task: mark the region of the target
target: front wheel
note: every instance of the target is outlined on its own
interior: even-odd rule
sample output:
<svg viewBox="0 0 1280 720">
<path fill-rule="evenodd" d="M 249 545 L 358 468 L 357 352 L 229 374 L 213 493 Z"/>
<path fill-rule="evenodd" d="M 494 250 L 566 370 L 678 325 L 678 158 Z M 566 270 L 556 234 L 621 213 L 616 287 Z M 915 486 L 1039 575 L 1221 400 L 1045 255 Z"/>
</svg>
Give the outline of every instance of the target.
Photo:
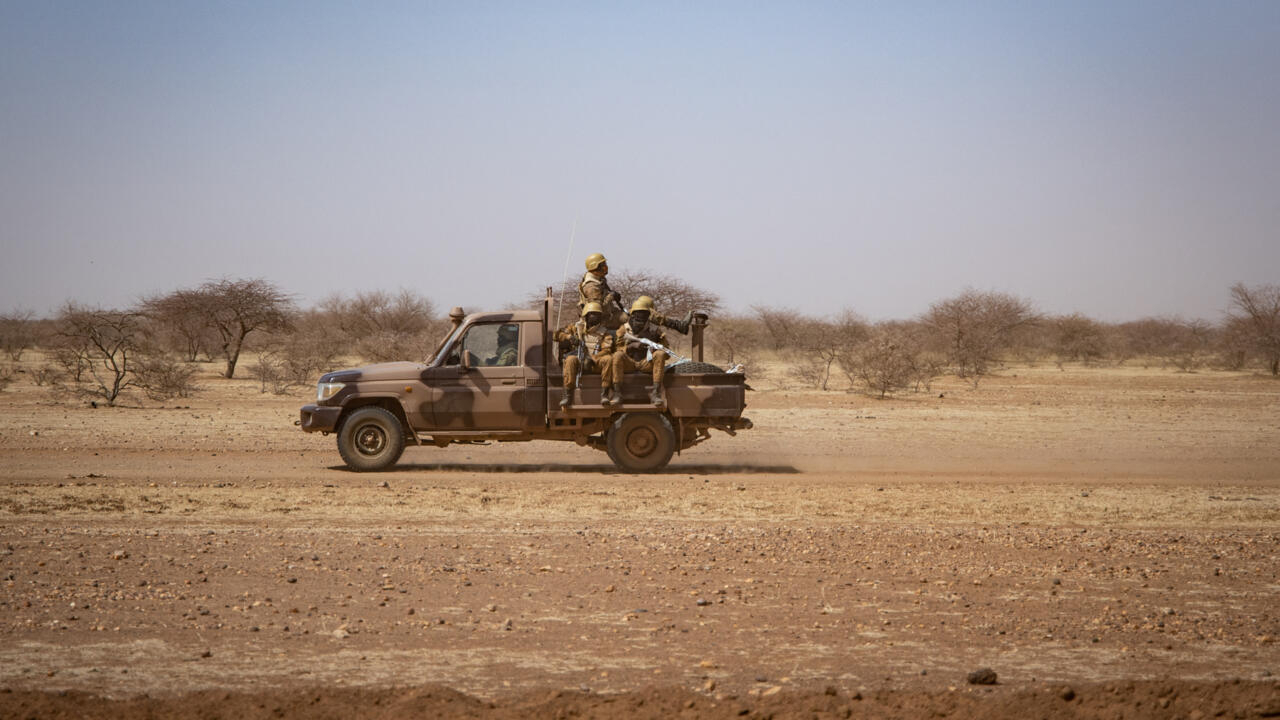
<svg viewBox="0 0 1280 720">
<path fill-rule="evenodd" d="M 676 440 L 673 428 L 665 415 L 654 413 L 627 413 L 620 416 L 609 429 L 606 444 L 608 455 L 619 468 L 631 472 L 653 472 L 666 466 L 674 453 Z"/>
<path fill-rule="evenodd" d="M 405 441 L 402 425 L 395 415 L 381 407 L 371 406 L 355 410 L 343 422 L 338 432 L 337 444 L 341 456 L 349 468 L 358 472 L 383 470 L 395 464 L 403 452 Z"/>
</svg>

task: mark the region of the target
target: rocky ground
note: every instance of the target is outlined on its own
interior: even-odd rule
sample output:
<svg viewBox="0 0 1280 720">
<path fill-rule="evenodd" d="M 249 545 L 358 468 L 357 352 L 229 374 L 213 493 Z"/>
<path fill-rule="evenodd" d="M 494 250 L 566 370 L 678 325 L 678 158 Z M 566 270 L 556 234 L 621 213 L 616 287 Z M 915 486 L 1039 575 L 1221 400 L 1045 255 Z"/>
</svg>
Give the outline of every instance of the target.
<svg viewBox="0 0 1280 720">
<path fill-rule="evenodd" d="M 747 411 L 757 428 L 692 449 L 654 477 L 618 474 L 602 453 L 552 442 L 409 451 L 394 472 L 366 475 L 343 470 L 331 438 L 304 435 L 290 425 L 309 389 L 289 398 L 262 394 L 252 382 L 203 378 L 206 392 L 181 402 L 108 409 L 60 400 L 21 378 L 0 395 L 0 717 L 815 717 L 1280 717 L 1280 593 L 1280 383 L 1247 374 L 1044 367 L 1010 369 L 974 388 L 950 380 L 897 399 L 782 389 L 762 379 Z M 990 667 L 996 684 L 970 683 L 973 671 Z"/>
</svg>

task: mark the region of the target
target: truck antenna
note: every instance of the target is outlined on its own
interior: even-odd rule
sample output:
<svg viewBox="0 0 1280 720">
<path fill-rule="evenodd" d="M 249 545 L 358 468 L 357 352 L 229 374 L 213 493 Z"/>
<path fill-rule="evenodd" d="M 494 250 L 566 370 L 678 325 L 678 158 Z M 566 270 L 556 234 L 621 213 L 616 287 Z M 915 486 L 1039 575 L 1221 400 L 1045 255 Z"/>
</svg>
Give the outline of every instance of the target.
<svg viewBox="0 0 1280 720">
<path fill-rule="evenodd" d="M 572 256 L 574 242 L 576 237 L 577 216 L 575 218 L 572 225 L 569 248 L 564 265 L 564 269 L 560 288 L 559 299 L 557 303 L 556 319 L 553 332 L 560 328 L 560 320 L 565 290 L 567 283 L 567 276 L 569 263 Z"/>
</svg>

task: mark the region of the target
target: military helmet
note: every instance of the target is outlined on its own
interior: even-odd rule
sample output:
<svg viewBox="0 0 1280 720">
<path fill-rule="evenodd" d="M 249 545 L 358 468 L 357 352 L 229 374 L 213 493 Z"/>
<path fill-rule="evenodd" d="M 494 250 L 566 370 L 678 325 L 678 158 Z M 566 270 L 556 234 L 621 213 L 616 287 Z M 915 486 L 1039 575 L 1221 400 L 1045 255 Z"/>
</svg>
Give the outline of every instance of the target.
<svg viewBox="0 0 1280 720">
<path fill-rule="evenodd" d="M 593 302 L 587 302 L 584 306 L 581 313 L 581 317 L 585 318 L 588 314 L 593 312 L 603 314 L 603 308 L 600 303 L 592 301 Z"/>
<path fill-rule="evenodd" d="M 601 265 L 607 263 L 605 256 L 600 253 L 593 253 L 586 258 L 585 264 L 587 271 L 594 271 Z"/>
<path fill-rule="evenodd" d="M 629 312 L 645 311 L 652 313 L 654 310 L 654 301 L 650 296 L 642 295 L 635 300 L 632 305 Z"/>
</svg>

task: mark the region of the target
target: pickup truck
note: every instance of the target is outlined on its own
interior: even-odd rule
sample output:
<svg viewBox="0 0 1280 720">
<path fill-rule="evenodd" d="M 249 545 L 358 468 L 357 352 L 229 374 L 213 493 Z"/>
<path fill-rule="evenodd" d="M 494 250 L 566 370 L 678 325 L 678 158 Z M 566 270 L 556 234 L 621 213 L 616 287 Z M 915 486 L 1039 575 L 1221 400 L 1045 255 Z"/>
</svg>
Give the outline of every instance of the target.
<svg viewBox="0 0 1280 720">
<path fill-rule="evenodd" d="M 480 444 L 540 440 L 567 441 L 606 452 L 618 468 L 630 472 L 651 472 L 664 468 L 675 454 L 707 440 L 714 428 L 730 435 L 753 426 L 743 415 L 747 386 L 744 374 L 702 362 L 706 313 L 695 314 L 691 330 L 692 359 L 668 364 L 664 379 L 666 406 L 653 405 L 645 388 L 652 380 L 647 373 L 630 373 L 622 380 L 623 404 L 615 406 L 600 405 L 600 375 L 583 373 L 573 404 L 562 410 L 563 374 L 552 322 L 552 300 L 549 292 L 540 309 L 465 314 L 457 307 L 451 313 L 452 329 L 428 361 L 385 363 L 327 373 L 319 378 L 316 403 L 303 406 L 298 424 L 304 432 L 335 433 L 340 456 L 351 470 L 378 472 L 396 464 L 406 445 Z M 498 351 L 500 337 L 506 347 L 516 343 L 516 358 Z"/>
</svg>

